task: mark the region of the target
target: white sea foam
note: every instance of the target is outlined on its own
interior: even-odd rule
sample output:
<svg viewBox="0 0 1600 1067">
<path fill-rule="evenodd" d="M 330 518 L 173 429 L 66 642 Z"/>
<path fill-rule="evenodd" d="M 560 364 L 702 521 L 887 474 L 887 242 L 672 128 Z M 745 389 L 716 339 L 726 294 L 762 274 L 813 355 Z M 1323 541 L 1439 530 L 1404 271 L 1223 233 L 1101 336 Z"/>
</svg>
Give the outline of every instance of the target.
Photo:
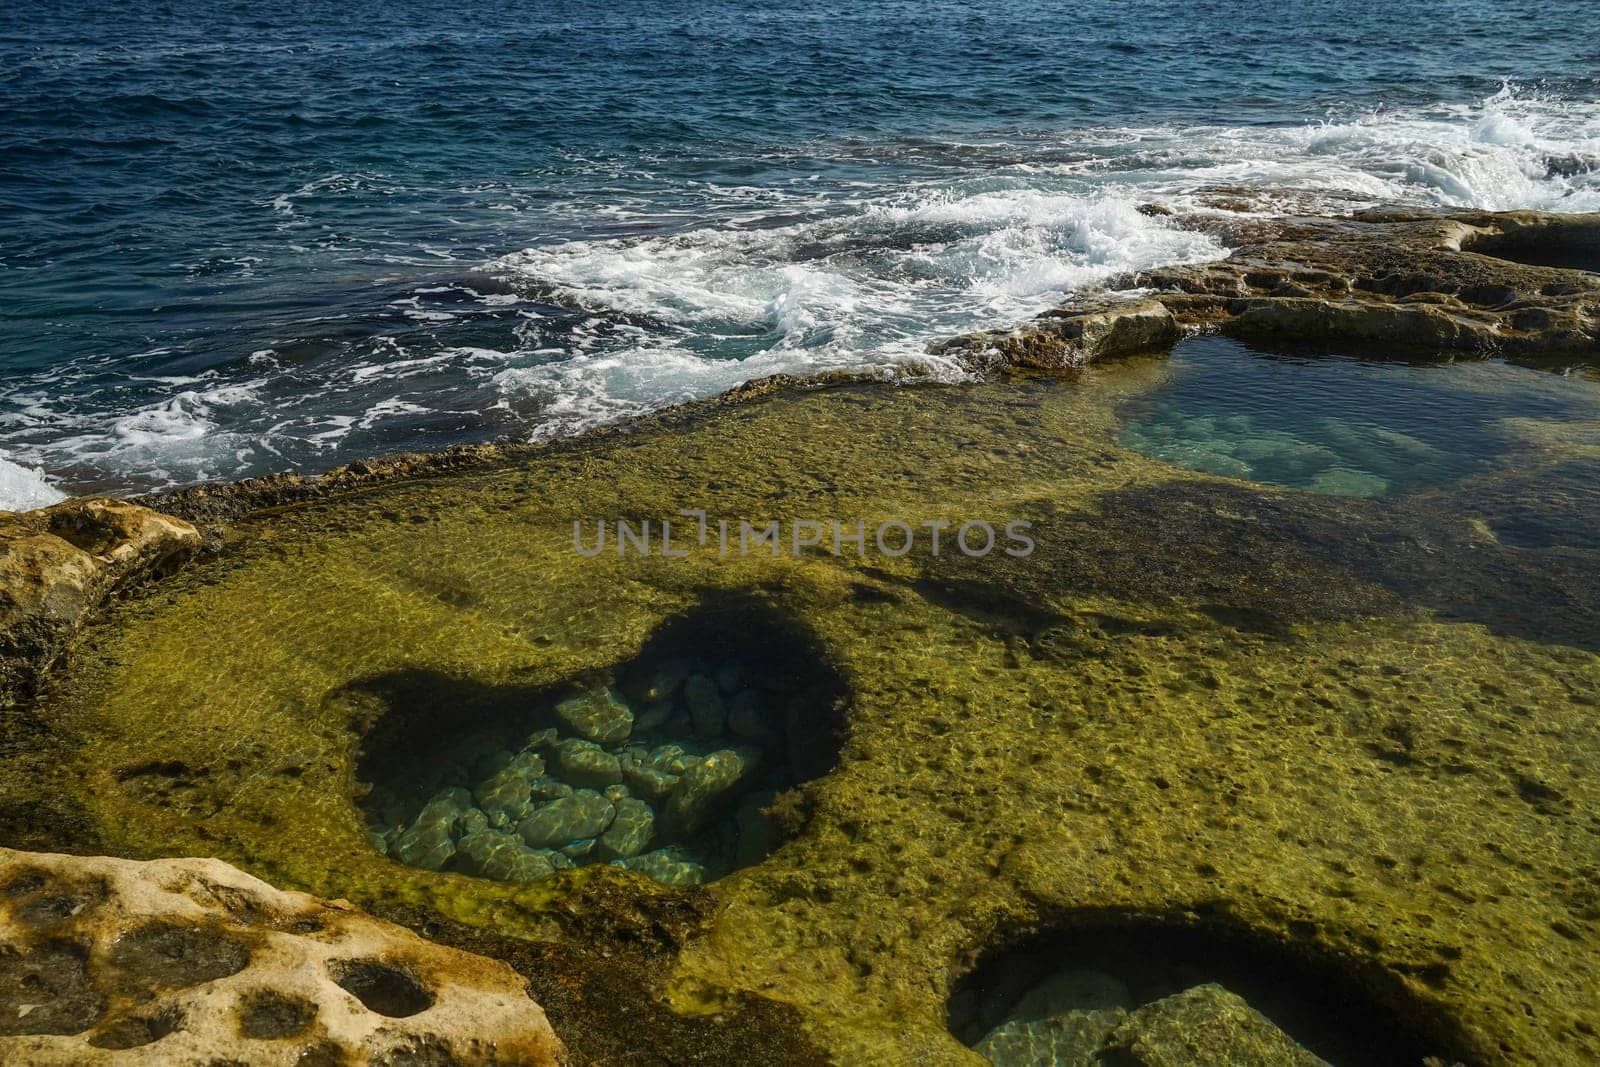
<svg viewBox="0 0 1600 1067">
<path fill-rule="evenodd" d="M 50 483 L 40 471 L 14 462 L 0 454 L 0 511 L 25 511 L 50 505 L 66 499 L 66 495 Z"/>
<path fill-rule="evenodd" d="M 352 458 L 392 429 L 410 446 L 425 413 L 476 413 L 473 431 L 555 436 L 724 390 L 764 375 L 842 369 L 900 379 L 956 380 L 961 368 L 927 354 L 929 342 L 969 330 L 1013 326 L 1078 292 L 1142 268 L 1225 256 L 1216 241 L 1138 210 L 1149 202 L 1198 211 L 1341 212 L 1385 204 L 1496 209 L 1600 210 L 1600 102 L 1564 99 L 1511 87 L 1477 103 L 1382 109 L 1307 124 L 1110 127 L 944 143 L 815 143 L 771 150 L 776 178 L 756 184 L 669 180 L 655 196 L 640 187 L 645 169 L 670 177 L 674 163 L 567 157 L 564 166 L 592 191 L 551 202 L 541 189 L 482 185 L 482 204 L 529 213 L 520 232 L 590 233 L 588 239 L 549 240 L 469 268 L 460 249 L 425 247 L 386 249 L 377 258 L 403 266 L 380 285 L 384 323 L 362 334 L 345 308 L 279 325 L 232 378 L 218 371 L 191 372 L 178 352 L 142 352 L 114 390 L 103 388 L 117 361 L 111 353 L 6 384 L 0 443 L 68 485 L 121 478 L 144 487 Z M 317 212 L 343 196 L 391 187 L 374 175 L 334 174 L 309 181 L 271 202 L 283 229 L 321 233 Z M 358 338 L 323 359 L 300 355 L 329 333 Z M 32 485 L 36 472 L 0 467 L 0 487 Z M 423 264 L 428 277 L 398 293 L 393 280 L 413 277 Z"/>
</svg>

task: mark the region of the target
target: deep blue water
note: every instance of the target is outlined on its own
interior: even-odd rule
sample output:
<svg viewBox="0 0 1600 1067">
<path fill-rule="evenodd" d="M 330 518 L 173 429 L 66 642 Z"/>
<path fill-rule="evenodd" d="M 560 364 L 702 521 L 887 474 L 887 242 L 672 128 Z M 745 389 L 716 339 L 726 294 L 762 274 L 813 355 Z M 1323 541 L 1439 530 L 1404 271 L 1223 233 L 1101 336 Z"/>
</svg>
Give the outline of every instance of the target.
<svg viewBox="0 0 1600 1067">
<path fill-rule="evenodd" d="M 956 372 L 921 355 L 930 337 L 1023 318 L 1123 268 L 1222 253 L 1133 210 L 1146 199 L 1193 207 L 1221 189 L 1258 195 L 1263 210 L 1343 210 L 1377 201 L 1600 209 L 1600 68 L 1590 0 L 1381 2 L 1031 2 L 486 4 L 324 3 L 53 3 L 9 7 L 0 32 L 0 504 L 49 495 L 25 464 L 65 491 L 135 489 L 295 467 L 317 469 L 376 451 L 570 431 L 772 372 L 845 365 L 944 377 Z"/>
</svg>

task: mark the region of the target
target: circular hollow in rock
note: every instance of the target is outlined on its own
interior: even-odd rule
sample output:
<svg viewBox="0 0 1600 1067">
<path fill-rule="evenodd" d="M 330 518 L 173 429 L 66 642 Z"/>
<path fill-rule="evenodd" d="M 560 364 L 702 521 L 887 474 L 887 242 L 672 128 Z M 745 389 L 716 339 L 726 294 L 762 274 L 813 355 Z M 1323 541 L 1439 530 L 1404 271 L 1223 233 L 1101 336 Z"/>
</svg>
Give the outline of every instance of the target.
<svg viewBox="0 0 1600 1067">
<path fill-rule="evenodd" d="M 289 996 L 274 990 L 261 990 L 245 995 L 239 1009 L 239 1028 L 241 1035 L 247 1038 L 267 1040 L 290 1038 L 301 1034 L 315 1018 L 317 1009 L 314 1004 L 302 998 Z"/>
<path fill-rule="evenodd" d="M 809 806 L 801 786 L 836 767 L 845 732 L 850 690 L 814 633 L 768 597 L 712 591 L 693 606 L 663 621 L 633 656 L 554 686 L 491 685 L 432 671 L 400 671 L 362 680 L 343 691 L 353 720 L 372 723 L 362 740 L 357 776 L 368 787 L 361 801 L 373 844 L 398 863 L 504 881 L 531 881 L 586 864 L 612 864 L 672 885 L 701 884 L 759 862 L 803 826 Z"/>
<path fill-rule="evenodd" d="M 418 980 L 401 968 L 375 960 L 341 961 L 329 966 L 335 983 L 355 997 L 368 1009 L 378 1014 L 393 1018 L 404 1018 L 420 1013 L 432 1005 L 434 997 Z"/>
<path fill-rule="evenodd" d="M 1042 1047 L 1093 1057 L 1105 1052 L 1105 1062 L 1116 1062 L 1116 1029 L 1136 1011 L 1160 1011 L 1163 1001 L 1177 1009 L 1175 998 L 1217 986 L 1244 1002 L 1289 1040 L 1335 1067 L 1414 1067 L 1431 1055 L 1447 1062 L 1473 1059 L 1456 1027 L 1410 994 L 1401 980 L 1371 967 L 1361 968 L 1249 930 L 1159 917 L 1096 914 L 1078 917 L 991 950 L 956 984 L 947 1004 L 947 1026 L 956 1037 L 1000 1067 L 1026 1062 Z"/>
</svg>

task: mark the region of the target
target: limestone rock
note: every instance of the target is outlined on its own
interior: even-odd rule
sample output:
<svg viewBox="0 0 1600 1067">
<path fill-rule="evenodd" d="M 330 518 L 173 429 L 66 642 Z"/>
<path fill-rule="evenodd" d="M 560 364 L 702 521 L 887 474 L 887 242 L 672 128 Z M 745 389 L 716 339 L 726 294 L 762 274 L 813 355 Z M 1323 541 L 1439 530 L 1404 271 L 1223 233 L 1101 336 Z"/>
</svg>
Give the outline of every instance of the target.
<svg viewBox="0 0 1600 1067">
<path fill-rule="evenodd" d="M 1084 306 L 1043 316 L 1022 329 L 1009 332 L 969 335 L 938 346 L 937 351 L 957 355 L 976 369 L 1006 366 L 1023 366 L 1052 369 L 1081 366 L 1094 360 L 1168 348 L 1180 338 L 1182 332 L 1172 312 L 1157 300 L 1108 297 L 1090 302 Z"/>
<path fill-rule="evenodd" d="M 600 788 L 621 782 L 623 777 L 621 765 L 617 757 L 606 752 L 594 743 L 575 738 L 566 738 L 557 747 L 557 768 L 561 776 L 574 785 Z"/>
<path fill-rule="evenodd" d="M 710 755 L 687 770 L 667 801 L 665 816 L 674 833 L 689 836 L 699 831 L 732 797 L 732 793 L 754 773 L 760 760 L 760 752 L 747 748 L 721 750 Z"/>
<path fill-rule="evenodd" d="M 1099 1057 L 1103 1044 L 1124 1018 L 1124 1012 L 1111 1010 L 1074 1012 L 1042 1019 L 1010 1019 L 993 1029 L 974 1046 L 974 1050 L 996 1067 L 1107 1067 L 1107 1062 Z"/>
<path fill-rule="evenodd" d="M 518 833 L 526 844 L 535 847 L 559 847 L 575 841 L 599 836 L 611 823 L 615 815 L 615 808 L 603 795 L 588 789 L 578 789 L 569 797 L 548 802 L 538 808 L 518 825 Z"/>
<path fill-rule="evenodd" d="M 686 859 L 670 849 L 659 849 L 636 856 L 612 861 L 612 865 L 636 872 L 668 886 L 701 885 L 706 879 L 706 870 L 702 865 Z"/>
<path fill-rule="evenodd" d="M 143 577 L 172 569 L 201 547 L 201 534 L 188 523 L 133 504 L 107 499 L 84 499 L 25 513 L 0 512 L 0 693 L 25 684 L 54 657 L 63 642 L 110 593 Z"/>
<path fill-rule="evenodd" d="M 557 715 L 569 730 L 590 741 L 606 744 L 618 743 L 626 740 L 634 727 L 634 712 L 609 688 L 602 688 L 571 697 L 558 703 L 555 709 Z"/>
<path fill-rule="evenodd" d="M 609 860 L 633 856 L 642 851 L 652 838 L 654 830 L 654 811 L 649 805 L 635 798 L 626 798 L 616 803 L 616 814 L 611 826 L 598 838 L 601 858 Z"/>
<path fill-rule="evenodd" d="M 1116 1062 L 1135 1067 L 1204 1067 L 1224 1063 L 1239 1067 L 1328 1067 L 1327 1063 L 1301 1047 L 1239 997 L 1213 982 L 1150 1003 L 1132 1013 L 1106 1040 L 1102 1055 L 1115 1054 Z"/>
<path fill-rule="evenodd" d="M 227 1062 L 280 1067 L 321 1063 L 431 1062 L 476 1065 L 517 1063 L 550 1067 L 567 1062 L 567 1053 L 518 974 L 501 962 L 442 947 L 341 903 L 280 891 L 216 859 L 123 860 L 0 850 L 0 930 L 9 949 L 0 960 L 0 1061 L 42 1067 L 95 1067 L 112 1064 L 187 1067 Z"/>
<path fill-rule="evenodd" d="M 452 857 L 456 849 L 455 841 L 460 820 L 472 809 L 472 796 L 459 787 L 442 791 L 429 801 L 411 824 L 396 837 L 392 851 L 395 857 L 407 864 L 434 870 L 442 868 Z"/>
</svg>

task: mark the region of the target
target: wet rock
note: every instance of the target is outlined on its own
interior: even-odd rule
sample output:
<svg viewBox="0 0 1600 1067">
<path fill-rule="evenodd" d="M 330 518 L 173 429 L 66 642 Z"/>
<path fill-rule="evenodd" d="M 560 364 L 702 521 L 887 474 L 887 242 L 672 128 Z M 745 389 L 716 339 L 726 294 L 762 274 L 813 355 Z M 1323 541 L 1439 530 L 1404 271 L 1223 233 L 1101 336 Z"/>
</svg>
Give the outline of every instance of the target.
<svg viewBox="0 0 1600 1067">
<path fill-rule="evenodd" d="M 433 944 L 400 927 L 371 918 L 346 904 L 280 891 L 213 858 L 145 862 L 0 851 L 0 935 L 8 948 L 0 957 L 0 1062 L 55 1067 L 132 1063 L 187 1067 L 227 1063 L 340 1064 L 416 1062 L 407 1058 L 419 1046 L 437 1050 L 430 1063 L 466 1065 L 487 1063 L 483 1050 L 492 1048 L 494 1061 L 554 1067 L 568 1059 L 539 1006 L 527 997 L 525 980 L 504 963 Z M 21 920 L 25 907 L 49 894 L 75 896 L 83 905 L 44 931 Z"/>
<path fill-rule="evenodd" d="M 1156 300 L 1109 297 L 1080 303 L 1073 311 L 1044 315 L 1020 330 L 962 336 L 935 348 L 941 354 L 956 355 L 975 370 L 1013 365 L 1053 369 L 1079 366 L 1098 359 L 1170 348 L 1182 335 L 1177 319 L 1167 307 Z"/>
<path fill-rule="evenodd" d="M 658 701 L 646 705 L 636 714 L 634 722 L 634 733 L 648 733 L 658 730 L 667 722 L 673 711 L 673 704 L 669 701 Z"/>
<path fill-rule="evenodd" d="M 649 753 L 646 766 L 673 775 L 682 775 L 696 760 L 683 746 L 669 743 L 658 747 Z"/>
<path fill-rule="evenodd" d="M 557 849 L 561 854 L 573 859 L 580 859 L 589 855 L 595 851 L 597 844 L 597 839 L 593 838 L 584 839 L 571 841 Z"/>
<path fill-rule="evenodd" d="M 735 790 L 754 773 L 760 763 L 760 752 L 749 748 L 719 750 L 689 768 L 668 799 L 664 817 L 674 833 L 692 837 L 730 801 Z"/>
<path fill-rule="evenodd" d="M 562 740 L 556 750 L 557 769 L 562 778 L 574 785 L 599 789 L 622 781 L 622 769 L 617 757 L 608 753 L 592 742 L 574 738 Z"/>
<path fill-rule="evenodd" d="M 554 728 L 546 728 L 530 734 L 525 745 L 525 750 L 542 750 L 554 748 L 560 739 L 558 731 Z"/>
<path fill-rule="evenodd" d="M 994 1067 L 1109 1067 L 1110 1061 L 1101 1059 L 1100 1052 L 1106 1040 L 1123 1020 L 1124 1012 L 1114 1010 L 1075 1012 L 1050 1018 L 1033 1020 L 1011 1019 L 996 1027 L 974 1045 L 974 1050 Z"/>
<path fill-rule="evenodd" d="M 726 731 L 727 715 L 716 681 L 702 673 L 688 676 L 684 683 L 683 690 L 685 703 L 688 710 L 694 735 L 702 739 L 711 739 L 722 735 Z"/>
<path fill-rule="evenodd" d="M 679 781 L 680 776 L 646 764 L 632 765 L 624 764 L 622 768 L 625 780 L 632 792 L 650 801 L 658 801 L 668 796 Z"/>
<path fill-rule="evenodd" d="M 615 807 L 602 794 L 586 789 L 577 789 L 571 796 L 545 803 L 519 824 L 517 832 L 528 845 L 535 847 L 559 847 L 578 840 L 597 837 L 610 825 L 615 815 Z"/>
<path fill-rule="evenodd" d="M 677 692 L 680 686 L 692 669 L 692 664 L 686 659 L 671 657 L 662 660 L 653 666 L 642 667 L 633 674 L 625 685 L 629 695 L 644 704 L 670 700 Z"/>
<path fill-rule="evenodd" d="M 0 511 L 0 694 L 30 683 L 36 672 L 52 660 L 63 642 L 109 594 L 144 577 L 173 569 L 199 550 L 202 535 L 188 523 L 133 504 L 107 499 L 84 499 L 19 514 Z"/>
<path fill-rule="evenodd" d="M 647 846 L 654 834 L 654 811 L 649 805 L 638 799 L 626 798 L 617 803 L 615 819 L 599 839 L 600 857 L 609 860 L 635 856 Z"/>
<path fill-rule="evenodd" d="M 757 690 L 745 690 L 733 698 L 728 704 L 727 728 L 734 736 L 762 745 L 771 744 L 776 738 L 775 731 L 769 718 L 762 695 Z"/>
<path fill-rule="evenodd" d="M 430 800 L 409 827 L 402 831 L 395 839 L 392 854 L 403 863 L 434 870 L 440 869 L 454 856 L 456 835 L 461 818 L 473 807 L 471 795 L 465 789 L 457 787 L 441 791 Z"/>
<path fill-rule="evenodd" d="M 504 768 L 482 781 L 474 791 L 473 796 L 480 808 L 492 819 L 497 813 L 501 818 L 495 820 L 496 824 L 507 821 L 514 823 L 531 814 L 534 802 L 531 794 L 530 777 L 526 772 L 526 768 L 515 763 L 508 763 Z"/>
<path fill-rule="evenodd" d="M 613 860 L 612 865 L 634 871 L 669 886 L 683 886 L 703 884 L 706 879 L 706 870 L 703 865 L 689 860 L 673 850 L 661 849 L 628 858 Z"/>
<path fill-rule="evenodd" d="M 1318 474 L 1310 481 L 1310 491 L 1332 495 L 1359 497 L 1369 497 L 1381 495 L 1389 489 L 1389 483 L 1385 479 L 1360 471 L 1343 468 L 1335 468 Z"/>
<path fill-rule="evenodd" d="M 570 731 L 590 741 L 605 744 L 619 743 L 627 739 L 635 725 L 633 712 L 614 691 L 608 687 L 580 694 L 559 702 L 555 709 L 557 715 Z"/>
<path fill-rule="evenodd" d="M 763 811 L 775 798 L 771 790 L 747 795 L 741 799 L 734 813 L 733 822 L 736 832 L 736 839 L 733 850 L 733 866 L 738 867 L 750 866 L 761 861 L 775 849 L 781 838 L 778 827 Z"/>
<path fill-rule="evenodd" d="M 1238 996 L 1213 982 L 1158 1000 L 1135 1011 L 1107 1037 L 1101 1057 L 1131 1067 L 1195 1067 L 1224 1063 L 1238 1067 L 1328 1067 L 1327 1063 L 1301 1047 Z"/>
</svg>

